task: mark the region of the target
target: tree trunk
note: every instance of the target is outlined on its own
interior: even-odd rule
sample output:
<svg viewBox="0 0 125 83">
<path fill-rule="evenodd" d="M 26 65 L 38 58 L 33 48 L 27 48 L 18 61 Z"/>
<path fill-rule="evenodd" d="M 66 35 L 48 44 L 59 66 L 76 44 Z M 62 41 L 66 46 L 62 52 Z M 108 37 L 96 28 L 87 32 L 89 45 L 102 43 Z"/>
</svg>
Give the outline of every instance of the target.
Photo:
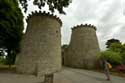
<svg viewBox="0 0 125 83">
<path fill-rule="evenodd" d="M 49 75 L 45 75 L 44 83 L 53 83 L 54 78 L 54 74 L 47 74 Z"/>
</svg>

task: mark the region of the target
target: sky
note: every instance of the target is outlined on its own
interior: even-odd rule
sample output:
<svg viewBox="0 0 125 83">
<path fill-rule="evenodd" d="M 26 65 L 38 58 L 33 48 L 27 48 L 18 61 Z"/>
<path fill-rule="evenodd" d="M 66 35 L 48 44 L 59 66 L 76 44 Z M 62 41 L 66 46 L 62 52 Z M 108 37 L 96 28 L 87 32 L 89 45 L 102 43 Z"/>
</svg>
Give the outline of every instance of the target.
<svg viewBox="0 0 125 83">
<path fill-rule="evenodd" d="M 66 15 L 61 15 L 56 12 L 54 14 L 60 17 L 63 23 L 63 25 L 61 29 L 62 39 L 62 44 L 69 44 L 71 36 L 71 28 L 76 25 L 88 23 L 86 24 L 92 24 L 96 26 L 97 27 L 97 31 L 96 31 L 100 47 L 101 50 L 104 50 L 106 46 L 105 45 L 106 41 L 109 39 L 113 38 L 118 39 L 123 43 L 125 43 L 125 5 L 125 0 L 72 0 L 72 3 L 66 8 L 64 10 L 66 13 Z M 36 6 L 35 8 L 32 4 L 32 2 L 29 2 L 29 4 L 30 4 L 28 9 L 28 13 L 32 12 L 30 11 L 38 10 Z M 48 11 L 48 9 L 47 5 L 41 10 L 44 11 Z M 26 17 L 28 15 L 27 13 Z"/>
</svg>

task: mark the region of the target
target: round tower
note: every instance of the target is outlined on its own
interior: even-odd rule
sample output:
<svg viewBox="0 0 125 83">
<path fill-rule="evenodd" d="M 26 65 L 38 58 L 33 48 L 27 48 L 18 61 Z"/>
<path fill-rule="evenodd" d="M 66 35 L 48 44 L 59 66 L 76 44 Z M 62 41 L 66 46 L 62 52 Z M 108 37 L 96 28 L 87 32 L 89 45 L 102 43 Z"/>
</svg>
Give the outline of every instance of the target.
<svg viewBox="0 0 125 83">
<path fill-rule="evenodd" d="M 55 72 L 60 70 L 61 68 L 61 32 L 60 28 L 62 25 L 62 24 L 61 20 L 57 17 L 49 13 L 43 12 L 32 12 L 32 15 L 29 15 L 27 21 L 28 24 L 26 33 L 23 40 L 22 41 L 22 46 L 21 53 L 17 56 L 16 61 L 16 71 L 20 73 L 29 74 L 36 74 L 40 75 L 51 74 Z"/>
<path fill-rule="evenodd" d="M 89 24 L 88 26 L 88 24 L 82 25 L 83 24 L 75 26 L 72 29 L 72 31 L 71 40 L 68 48 L 66 50 L 65 48 L 64 57 L 64 65 L 72 67 L 81 68 L 85 68 L 90 69 L 95 67 L 95 63 L 97 58 L 97 55 L 99 52 L 100 51 L 98 42 L 96 34 L 96 27 L 92 25 Z"/>
</svg>

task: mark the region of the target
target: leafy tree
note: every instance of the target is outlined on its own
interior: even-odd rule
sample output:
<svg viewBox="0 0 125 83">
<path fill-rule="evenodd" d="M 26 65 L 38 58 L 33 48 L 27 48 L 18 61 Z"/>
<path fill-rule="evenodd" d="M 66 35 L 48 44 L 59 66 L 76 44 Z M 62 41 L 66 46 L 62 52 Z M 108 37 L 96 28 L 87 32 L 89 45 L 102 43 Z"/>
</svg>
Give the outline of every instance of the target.
<svg viewBox="0 0 125 83">
<path fill-rule="evenodd" d="M 15 54 L 19 53 L 20 47 L 20 42 L 22 38 L 23 32 L 22 34 L 23 28 L 23 16 L 21 11 L 18 5 L 18 4 L 17 0 L 0 0 L 0 41 L 1 39 L 0 45 L 5 48 L 7 49 L 8 57 L 7 55 L 8 59 L 7 57 L 8 60 L 6 60 L 10 62 L 7 63 L 10 65 L 14 63 L 14 61 L 9 61 L 13 58 L 13 53 L 17 53 Z"/>
<path fill-rule="evenodd" d="M 111 63 L 115 65 L 118 64 L 125 64 L 125 44 L 123 44 L 119 41 L 121 40 L 115 39 L 111 39 L 106 42 L 107 48 L 107 50 L 102 52 L 101 53 L 102 56 L 100 57 L 103 57 L 107 60 L 111 62 Z"/>
<path fill-rule="evenodd" d="M 0 56 L 3 56 L 3 52 L 1 50 L 0 52 Z"/>
<path fill-rule="evenodd" d="M 123 64 L 125 64 L 125 44 L 123 44 L 121 49 L 121 53 L 120 53 L 122 57 L 122 58 L 123 62 L 122 60 Z"/>
<path fill-rule="evenodd" d="M 104 58 L 105 59 L 114 65 L 121 64 L 122 62 L 122 58 L 119 53 L 109 50 L 101 52 L 101 54 L 100 58 Z"/>
<path fill-rule="evenodd" d="M 114 42 L 116 43 L 111 43 L 110 48 L 109 46 L 109 50 L 113 50 L 112 51 L 121 53 L 122 51 L 123 45 L 120 43 L 118 43 Z"/>
<path fill-rule="evenodd" d="M 109 48 L 109 50 L 113 50 L 111 51 L 119 53 L 122 58 L 122 61 L 125 65 L 125 44 L 117 43 L 112 43 Z"/>
<path fill-rule="evenodd" d="M 122 61 L 124 65 L 125 63 L 125 52 L 123 52 L 121 56 L 122 56 Z"/>
<path fill-rule="evenodd" d="M 0 56 L 0 64 L 5 64 L 5 59 L 2 57 L 4 56 Z"/>
<path fill-rule="evenodd" d="M 107 46 L 108 49 L 112 43 L 122 43 L 117 39 L 112 38 L 112 39 L 107 40 L 106 44 Z"/>
<path fill-rule="evenodd" d="M 65 14 L 64 9 L 63 11 L 64 7 L 68 7 L 68 6 L 71 2 L 73 0 L 33 0 L 33 4 L 37 6 L 38 6 L 39 10 L 40 9 L 45 6 L 46 3 L 49 7 L 49 10 L 53 13 L 56 9 L 59 13 L 64 14 Z M 19 1 L 24 9 L 25 9 L 25 13 L 27 11 L 28 1 L 31 1 L 29 0 L 19 0 Z"/>
<path fill-rule="evenodd" d="M 0 64 L 5 64 L 5 58 L 2 57 L 4 57 L 4 53 L 1 49 L 0 54 Z"/>
</svg>

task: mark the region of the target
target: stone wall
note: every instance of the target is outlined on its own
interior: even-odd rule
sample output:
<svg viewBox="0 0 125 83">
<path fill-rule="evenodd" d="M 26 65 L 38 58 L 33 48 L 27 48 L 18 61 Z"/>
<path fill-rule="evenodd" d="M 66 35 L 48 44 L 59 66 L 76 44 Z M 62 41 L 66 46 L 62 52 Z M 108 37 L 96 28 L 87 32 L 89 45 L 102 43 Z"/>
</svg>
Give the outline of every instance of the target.
<svg viewBox="0 0 125 83">
<path fill-rule="evenodd" d="M 27 18 L 28 25 L 26 33 L 22 42 L 22 46 L 21 53 L 17 56 L 16 61 L 16 71 L 20 73 L 27 74 L 35 74 L 39 75 L 50 74 L 60 70 L 61 68 L 61 33 L 60 28 L 62 24 L 61 20 L 57 17 L 48 13 L 43 12 L 32 12 L 32 15 L 29 15 L 28 20 Z"/>
<path fill-rule="evenodd" d="M 81 68 L 85 68 L 90 69 L 95 67 L 95 63 L 97 58 L 97 55 L 99 52 L 100 51 L 97 38 L 96 33 L 96 27 L 92 25 L 88 25 L 87 24 L 83 25 L 79 25 L 72 28 L 72 31 L 71 40 L 68 48 L 65 49 L 64 56 L 64 65 L 71 67 Z"/>
</svg>

